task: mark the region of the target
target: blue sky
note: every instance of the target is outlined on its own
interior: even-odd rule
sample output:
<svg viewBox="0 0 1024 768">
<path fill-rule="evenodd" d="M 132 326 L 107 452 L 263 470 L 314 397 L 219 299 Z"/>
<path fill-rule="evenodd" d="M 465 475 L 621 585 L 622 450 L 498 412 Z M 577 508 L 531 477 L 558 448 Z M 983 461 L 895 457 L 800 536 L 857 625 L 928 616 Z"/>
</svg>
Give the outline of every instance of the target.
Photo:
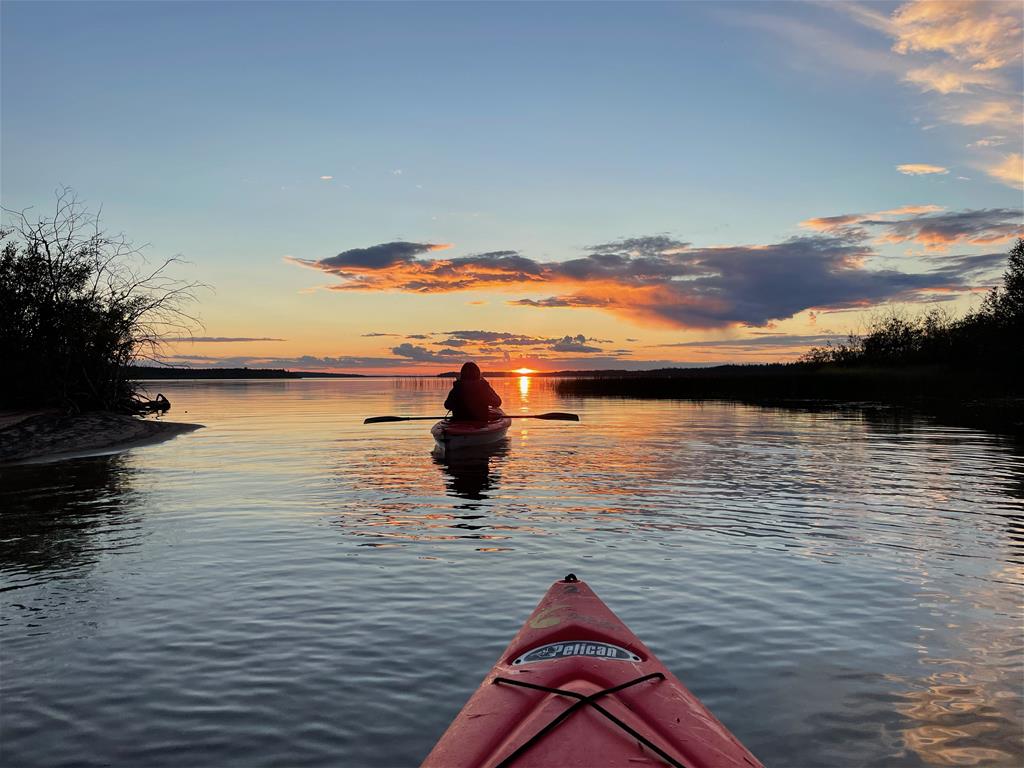
<svg viewBox="0 0 1024 768">
<path fill-rule="evenodd" d="M 588 246 L 661 234 L 698 248 L 776 244 L 809 231 L 799 223 L 814 218 L 927 206 L 944 211 L 1019 209 L 1020 106 L 1019 5 L 997 4 L 962 18 L 914 17 L 914 4 L 720 3 L 3 3 L 2 192 L 5 207 L 49 206 L 56 186 L 70 185 L 113 226 L 162 255 L 181 254 L 191 262 L 187 275 L 217 288 L 201 302 L 206 335 L 288 339 L 172 350 L 201 359 L 361 358 L 352 367 L 410 366 L 373 332 L 413 336 L 469 327 L 549 338 L 610 338 L 630 363 L 683 358 L 694 348 L 652 348 L 660 344 L 748 337 L 752 327 L 734 323 L 702 329 L 638 321 L 635 314 L 590 308 L 552 309 L 508 305 L 513 286 L 423 295 L 408 290 L 308 291 L 346 277 L 298 268 L 284 258 L 316 262 L 348 251 L 391 242 L 451 243 L 450 257 L 510 250 L 543 264 L 581 257 Z M 906 241 L 872 246 L 871 262 L 911 273 L 933 268 Z M 948 43 L 943 31 L 967 23 L 981 28 L 993 16 L 1004 21 L 999 35 Z M 776 333 L 808 334 L 806 316 L 774 318 Z M 854 323 L 847 309 L 822 305 L 816 313 L 838 311 L 828 330 L 842 332 Z M 948 256 L 1007 249 L 954 240 Z M 945 171 L 906 176 L 896 166 L 921 163 Z M 997 235 L 1021 219 L 1008 213 Z M 721 359 L 710 347 L 703 360 Z"/>
</svg>

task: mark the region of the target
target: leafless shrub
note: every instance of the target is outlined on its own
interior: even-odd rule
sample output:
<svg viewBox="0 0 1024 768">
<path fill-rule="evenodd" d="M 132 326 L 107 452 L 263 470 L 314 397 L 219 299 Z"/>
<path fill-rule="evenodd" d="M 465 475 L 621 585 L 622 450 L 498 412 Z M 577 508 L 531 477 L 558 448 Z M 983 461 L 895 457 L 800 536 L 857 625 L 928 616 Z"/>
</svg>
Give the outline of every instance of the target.
<svg viewBox="0 0 1024 768">
<path fill-rule="evenodd" d="M 0 399 L 12 405 L 56 404 L 74 410 L 127 408 L 135 393 L 127 377 L 130 364 L 156 358 L 164 338 L 191 333 L 200 324 L 190 309 L 202 284 L 173 277 L 170 271 L 182 261 L 174 256 L 153 262 L 123 234 L 110 235 L 102 229 L 99 212 L 93 215 L 68 187 L 57 191 L 54 213 L 30 219 L 31 210 L 15 211 L 4 209 L 8 223 L 0 232 L 0 354 L 6 366 L 0 387 Z"/>
</svg>

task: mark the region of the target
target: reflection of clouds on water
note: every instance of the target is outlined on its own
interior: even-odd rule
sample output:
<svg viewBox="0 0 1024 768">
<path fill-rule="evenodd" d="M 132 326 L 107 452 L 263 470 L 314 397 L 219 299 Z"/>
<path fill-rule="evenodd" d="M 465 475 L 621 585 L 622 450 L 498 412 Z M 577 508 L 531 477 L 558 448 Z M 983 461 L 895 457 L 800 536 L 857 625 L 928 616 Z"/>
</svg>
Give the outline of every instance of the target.
<svg viewBox="0 0 1024 768">
<path fill-rule="evenodd" d="M 937 627 L 921 627 L 917 650 L 926 673 L 922 678 L 891 675 L 886 677 L 903 689 L 893 708 L 908 721 L 902 731 L 906 748 L 916 754 L 925 764 L 940 766 L 1018 766 L 1024 763 L 1024 745 L 1020 739 L 1024 729 L 1024 704 L 1020 698 L 1024 660 L 1024 641 L 1019 626 L 1008 626 L 998 617 L 1019 614 L 1019 607 L 999 585 L 1024 583 L 1024 568 L 1009 564 L 985 580 L 973 580 L 971 591 L 955 597 L 943 594 L 936 585 L 920 596 L 934 605 L 943 604 L 943 614 L 955 616 L 955 634 L 943 635 L 936 632 Z"/>
<path fill-rule="evenodd" d="M 928 765 L 947 766 L 971 766 L 975 765 L 1015 767 L 1021 765 L 1020 732 L 1020 718 L 1011 716 L 1013 690 L 994 695 L 987 684 L 964 674 L 950 671 L 935 673 L 922 680 L 924 689 L 904 694 L 906 703 L 896 704 L 896 711 L 919 723 L 902 731 L 906 747 Z"/>
</svg>

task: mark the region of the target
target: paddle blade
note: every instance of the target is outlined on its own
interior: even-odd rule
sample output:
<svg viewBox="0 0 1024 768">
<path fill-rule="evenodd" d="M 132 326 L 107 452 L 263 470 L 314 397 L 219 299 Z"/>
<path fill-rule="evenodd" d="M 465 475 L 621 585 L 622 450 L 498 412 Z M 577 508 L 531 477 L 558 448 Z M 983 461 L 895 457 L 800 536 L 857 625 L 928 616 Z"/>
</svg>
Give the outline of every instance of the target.
<svg viewBox="0 0 1024 768">
<path fill-rule="evenodd" d="M 532 417 L 534 418 L 548 420 L 556 420 L 579 421 L 580 419 L 577 414 L 561 412 L 548 412 L 550 413 L 539 414 Z"/>
</svg>

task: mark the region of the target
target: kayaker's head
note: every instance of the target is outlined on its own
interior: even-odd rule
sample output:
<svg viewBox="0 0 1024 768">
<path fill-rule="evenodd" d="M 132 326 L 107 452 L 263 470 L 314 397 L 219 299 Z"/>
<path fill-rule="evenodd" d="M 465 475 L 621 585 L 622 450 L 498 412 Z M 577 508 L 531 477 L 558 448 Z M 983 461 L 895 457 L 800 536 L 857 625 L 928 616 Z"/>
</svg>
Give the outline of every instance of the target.
<svg viewBox="0 0 1024 768">
<path fill-rule="evenodd" d="M 481 371 L 475 362 L 467 362 L 461 367 L 460 380 L 464 381 L 477 380 L 481 379 Z"/>
</svg>

